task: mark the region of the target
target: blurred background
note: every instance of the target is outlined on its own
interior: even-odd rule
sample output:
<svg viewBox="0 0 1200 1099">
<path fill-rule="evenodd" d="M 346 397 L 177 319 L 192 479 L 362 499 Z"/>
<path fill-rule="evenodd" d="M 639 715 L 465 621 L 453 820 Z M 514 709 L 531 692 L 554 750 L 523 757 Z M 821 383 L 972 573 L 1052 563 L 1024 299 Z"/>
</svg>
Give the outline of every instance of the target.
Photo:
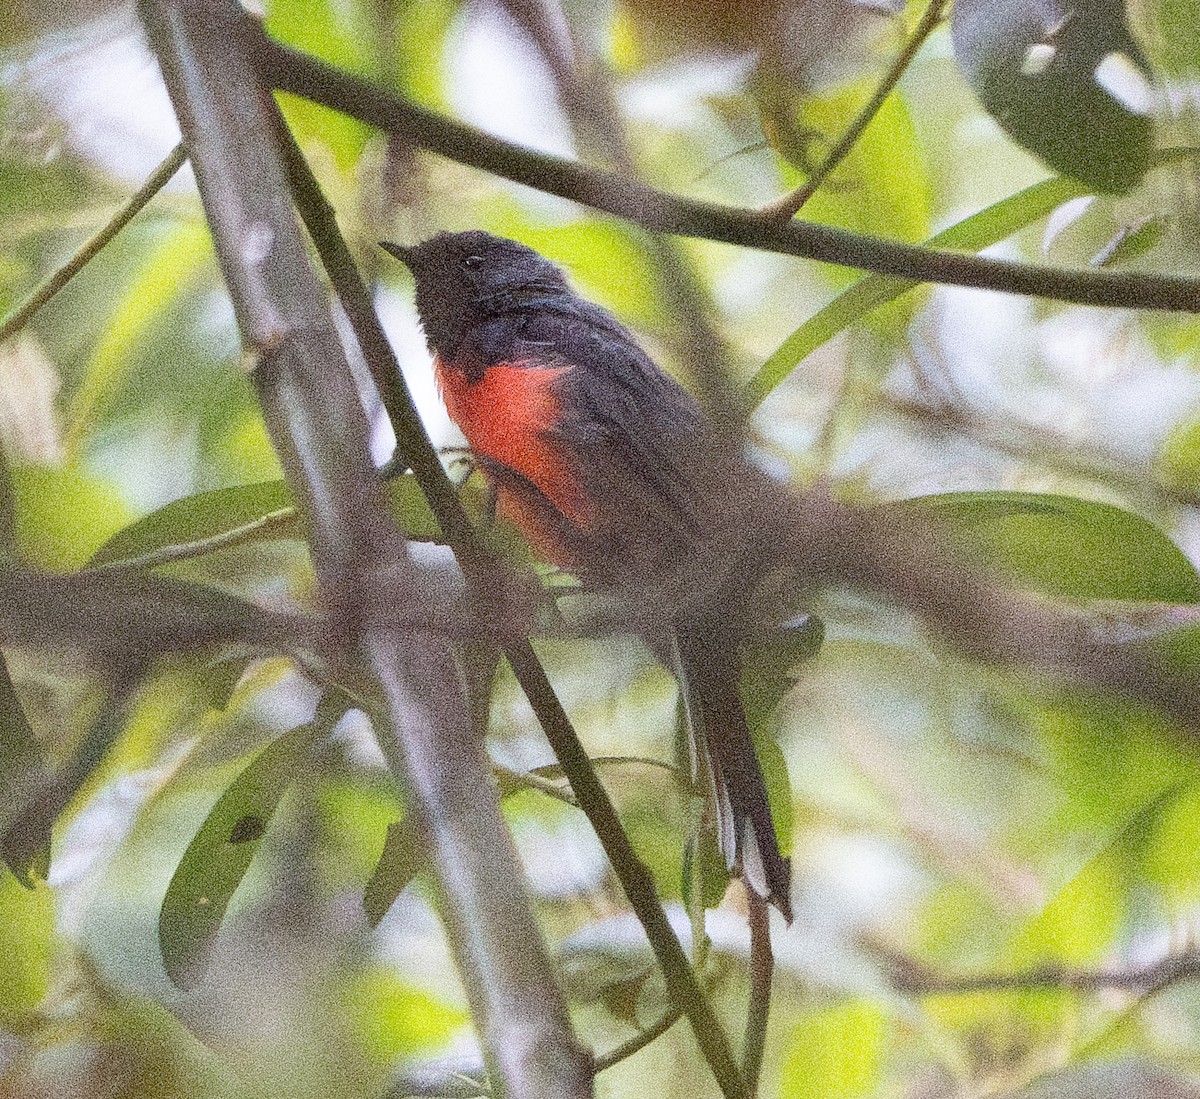
<svg viewBox="0 0 1200 1099">
<path fill-rule="evenodd" d="M 830 591 L 814 599 L 827 637 L 771 719 L 787 767 L 798 918 L 775 928 L 779 967 L 762 1094 L 786 1096 L 1200 1095 L 1200 986 L 1183 980 L 1147 996 L 1143 981 L 920 994 L 895 975 L 1019 974 L 1047 964 L 1073 973 L 1128 972 L 1191 951 L 1200 903 L 1200 774 L 1193 745 L 1150 712 L 965 662 L 884 603 Z M 351 713 L 288 789 L 215 944 L 206 980 L 183 992 L 165 977 L 157 937 L 158 911 L 174 868 L 217 798 L 264 745 L 313 714 L 317 690 L 285 660 L 257 661 L 214 700 L 211 669 L 183 660 L 163 665 L 139 692 L 126 728 L 56 827 L 47 878 L 30 891 L 0 870 L 0 1096 L 289 1096 L 405 1094 L 478 1056 L 427 884 L 418 878 L 372 929 L 362 895 L 400 806 L 364 718 Z M 428 106 L 530 147 L 603 163 L 679 193 L 754 208 L 798 186 L 861 108 L 926 9 L 897 0 L 458 2 L 454 0 L 271 0 L 260 9 L 270 35 Z M 748 445 L 777 477 L 870 501 L 985 488 L 1059 493 L 1115 504 L 1149 519 L 1200 561 L 1200 322 L 1187 316 L 1089 309 L 969 290 L 923 288 L 873 312 L 797 363 L 753 412 Z M 261 422 L 190 173 L 187 167 L 0 355 L 0 441 L 11 469 L 18 545 L 25 561 L 48 570 L 76 570 L 117 530 L 178 498 L 281 477 Z M 688 385 L 701 364 L 743 387 L 794 331 L 861 276 L 853 272 L 706 242 L 655 240 L 636 228 L 399 144 L 326 110 L 284 96 L 284 111 L 352 242 L 435 443 L 461 445 L 437 399 L 406 273 L 374 246 L 472 226 L 521 239 L 565 265 L 579 290 L 610 308 Z M 0 0 L 0 316 L 6 315 L 110 216 L 178 141 L 172 111 L 130 5 Z M 861 141 L 801 214 L 804 218 L 915 243 L 1051 174 L 986 114 L 963 78 L 944 26 L 931 34 Z M 529 790 L 504 802 L 585 1040 L 602 1052 L 661 1014 L 664 996 L 597 843 L 579 812 Z M 1152 170 L 1127 195 L 1079 196 L 1004 238 L 988 254 L 1066 266 L 1106 263 L 1181 274 L 1200 271 L 1197 165 L 1185 156 Z M 554 682 L 592 755 L 672 759 L 674 681 L 632 640 L 541 645 Z M 1196 145 L 1200 14 L 1190 0 L 1142 0 L 1130 15 L 1153 70 L 1159 146 Z M 81 654 L 5 650 L 21 702 L 52 759 L 68 757 L 95 713 L 100 691 Z M 688 807 L 667 771 L 634 761 L 601 769 L 637 847 L 677 911 Z M 169 570 L 280 608 L 310 607 L 313 579 L 303 545 L 275 539 L 208 555 Z M 597 1079 L 601 1096 L 717 1094 L 683 1025 Z M 748 935 L 735 896 L 710 915 L 712 995 L 735 1036 L 743 1019 Z M 527 704 L 501 669 L 490 702 L 490 750 L 506 766 L 526 769 L 552 760 Z M 380 463 L 393 442 L 365 379 Z"/>
</svg>

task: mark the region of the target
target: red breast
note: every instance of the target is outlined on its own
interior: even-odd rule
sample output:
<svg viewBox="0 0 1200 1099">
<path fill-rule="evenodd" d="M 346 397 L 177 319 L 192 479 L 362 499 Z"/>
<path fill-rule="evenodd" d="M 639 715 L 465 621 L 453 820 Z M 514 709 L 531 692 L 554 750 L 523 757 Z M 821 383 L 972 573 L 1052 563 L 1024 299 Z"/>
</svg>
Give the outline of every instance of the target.
<svg viewBox="0 0 1200 1099">
<path fill-rule="evenodd" d="M 555 382 L 572 367 L 543 367 L 516 362 L 491 365 L 473 380 L 466 372 L 439 359 L 434 362 L 438 386 L 448 412 L 475 453 L 524 476 L 564 516 L 579 528 L 587 527 L 593 513 L 571 468 L 570 458 L 553 432 L 562 419 L 562 404 Z M 559 565 L 570 566 L 564 551 L 550 532 L 556 524 L 539 520 L 536 506 L 497 485 L 497 500 L 500 513 L 517 527 L 545 556 Z"/>
</svg>

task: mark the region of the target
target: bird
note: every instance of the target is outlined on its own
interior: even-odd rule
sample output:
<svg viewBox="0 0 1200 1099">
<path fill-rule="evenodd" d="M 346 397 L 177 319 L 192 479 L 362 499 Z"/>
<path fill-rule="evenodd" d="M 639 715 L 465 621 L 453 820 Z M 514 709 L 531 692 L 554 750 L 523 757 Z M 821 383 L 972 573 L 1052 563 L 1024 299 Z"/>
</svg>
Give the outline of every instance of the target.
<svg viewBox="0 0 1200 1099">
<path fill-rule="evenodd" d="M 379 242 L 408 267 L 415 281 L 415 303 L 445 407 L 469 445 L 493 495 L 496 514 L 516 527 L 539 555 L 625 608 L 638 633 L 680 675 L 695 770 L 707 775 L 719 847 L 731 873 L 739 873 L 750 888 L 792 921 L 790 862 L 781 853 L 762 772 L 739 694 L 739 636 L 747 618 L 750 581 L 763 572 L 762 543 L 752 536 L 770 527 L 770 494 L 760 491 L 768 477 L 745 461 L 685 388 L 662 369 L 612 313 L 574 291 L 560 266 L 520 242 L 476 230 L 438 233 L 413 246 Z"/>
</svg>

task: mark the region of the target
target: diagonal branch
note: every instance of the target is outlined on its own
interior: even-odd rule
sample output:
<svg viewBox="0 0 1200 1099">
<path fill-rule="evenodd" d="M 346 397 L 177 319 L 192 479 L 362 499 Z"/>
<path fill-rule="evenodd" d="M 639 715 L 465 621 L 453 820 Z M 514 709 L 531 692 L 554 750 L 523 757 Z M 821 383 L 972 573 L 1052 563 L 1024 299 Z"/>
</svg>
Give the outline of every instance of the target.
<svg viewBox="0 0 1200 1099">
<path fill-rule="evenodd" d="M 265 79 L 276 88 L 318 102 L 452 160 L 603 211 L 655 231 L 707 239 L 920 281 L 981 288 L 1091 305 L 1200 312 L 1200 279 L 1157 275 L 1073 270 L 1036 266 L 893 242 L 802 221 L 782 222 L 754 211 L 679 197 L 613 173 L 524 148 L 412 104 L 365 81 L 269 40 L 259 27 L 252 32 L 252 46 Z"/>
<path fill-rule="evenodd" d="M 84 244 L 67 263 L 55 271 L 34 291 L 26 302 L 0 323 L 0 344 L 20 331 L 30 319 L 75 277 L 151 200 L 183 165 L 188 156 L 181 142 L 174 148 L 140 187 L 105 225 Z"/>
<path fill-rule="evenodd" d="M 785 220 L 795 216 L 849 154 L 888 98 L 926 40 L 941 21 L 947 0 L 931 0 L 921 20 L 882 78 L 871 98 L 847 128 L 837 143 L 808 179 L 800 187 L 765 207 L 761 213 L 765 216 Z"/>
<path fill-rule="evenodd" d="M 322 288 L 311 266 L 289 197 L 275 135 L 273 106 L 253 71 L 244 36 L 248 22 L 235 0 L 143 0 L 138 6 L 185 135 L 221 265 L 245 343 L 256 359 L 253 376 L 266 424 L 291 489 L 307 521 L 322 600 L 342 631 L 344 664 L 360 663 L 381 703 L 375 715 L 381 747 L 426 838 L 450 945 L 460 970 L 498 1093 L 520 1099 L 591 1095 L 591 1061 L 575 1037 L 525 890 L 516 852 L 500 815 L 497 790 L 469 717 L 459 668 L 451 646 L 431 633 L 364 625 L 362 611 L 374 601 L 376 576 L 387 572 L 418 590 L 425 580 L 388 515 L 381 484 L 369 461 L 367 422 Z"/>
<path fill-rule="evenodd" d="M 504 644 L 504 653 L 521 688 L 527 696 L 579 804 L 588 817 L 642 925 L 661 968 L 674 1003 L 687 1014 L 702 1051 L 726 1097 L 744 1095 L 743 1084 L 727 1042 L 657 896 L 651 876 L 635 852 L 611 802 L 528 638 L 517 638 Z M 418 416 L 398 365 L 331 210 L 305 161 L 289 138 L 285 144 L 290 182 L 299 207 L 352 326 L 370 370 L 382 390 L 385 407 L 393 423 L 400 446 L 475 591 L 485 593 L 506 587 L 495 563 L 488 560 Z"/>
</svg>

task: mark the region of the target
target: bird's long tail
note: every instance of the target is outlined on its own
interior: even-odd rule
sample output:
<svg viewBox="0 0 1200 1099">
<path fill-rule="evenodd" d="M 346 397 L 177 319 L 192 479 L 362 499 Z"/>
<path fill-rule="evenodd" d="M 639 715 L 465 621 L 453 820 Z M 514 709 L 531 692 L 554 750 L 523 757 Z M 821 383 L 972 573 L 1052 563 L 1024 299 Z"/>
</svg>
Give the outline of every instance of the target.
<svg viewBox="0 0 1200 1099">
<path fill-rule="evenodd" d="M 788 922 L 792 922 L 790 862 L 780 852 L 765 785 L 739 693 L 739 664 L 736 650 L 720 632 L 696 626 L 678 632 L 677 642 L 693 752 L 707 765 L 715 808 L 719 846 L 731 870 L 739 870 L 750 888 L 775 906 Z"/>
</svg>

